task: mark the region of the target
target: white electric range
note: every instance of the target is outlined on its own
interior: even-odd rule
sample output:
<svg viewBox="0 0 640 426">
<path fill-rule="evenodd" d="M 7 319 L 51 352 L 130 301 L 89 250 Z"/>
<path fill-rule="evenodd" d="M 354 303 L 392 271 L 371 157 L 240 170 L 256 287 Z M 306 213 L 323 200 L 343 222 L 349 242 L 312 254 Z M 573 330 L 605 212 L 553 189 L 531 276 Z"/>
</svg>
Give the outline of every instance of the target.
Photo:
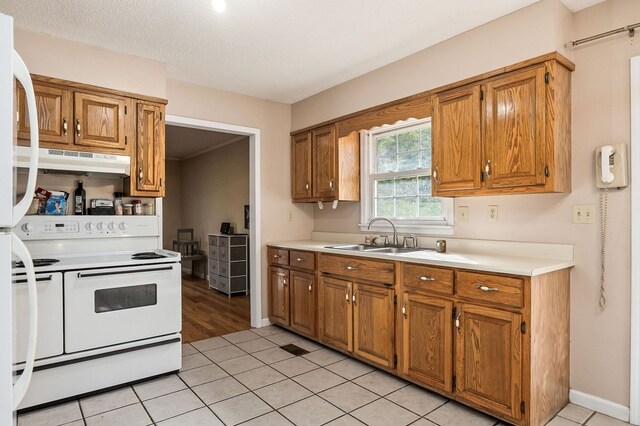
<svg viewBox="0 0 640 426">
<path fill-rule="evenodd" d="M 160 222 L 157 216 L 25 216 L 14 231 L 24 241 L 34 259 L 38 294 L 38 339 L 34 372 L 28 392 L 18 408 L 22 409 L 66 399 L 177 370 L 181 368 L 181 277 L 180 254 L 160 249 Z M 17 261 L 12 266 L 14 302 L 16 306 L 16 372 L 23 368 L 27 350 L 26 333 L 22 329 L 28 326 L 28 298 L 24 267 Z"/>
</svg>

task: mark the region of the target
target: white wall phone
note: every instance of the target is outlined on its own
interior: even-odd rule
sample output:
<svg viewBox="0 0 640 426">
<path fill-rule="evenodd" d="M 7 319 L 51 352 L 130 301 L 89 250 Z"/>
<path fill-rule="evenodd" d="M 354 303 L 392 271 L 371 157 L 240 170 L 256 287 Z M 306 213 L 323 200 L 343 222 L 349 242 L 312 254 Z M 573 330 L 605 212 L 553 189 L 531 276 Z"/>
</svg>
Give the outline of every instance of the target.
<svg viewBox="0 0 640 426">
<path fill-rule="evenodd" d="M 595 175 L 596 187 L 601 189 L 600 198 L 600 219 L 601 253 L 600 286 L 600 291 L 599 304 L 602 310 L 606 307 L 605 284 L 605 265 L 607 218 L 608 191 L 610 187 L 620 189 L 627 187 L 629 183 L 628 171 L 627 144 L 615 144 L 613 145 L 606 145 L 596 148 L 595 155 Z"/>
</svg>

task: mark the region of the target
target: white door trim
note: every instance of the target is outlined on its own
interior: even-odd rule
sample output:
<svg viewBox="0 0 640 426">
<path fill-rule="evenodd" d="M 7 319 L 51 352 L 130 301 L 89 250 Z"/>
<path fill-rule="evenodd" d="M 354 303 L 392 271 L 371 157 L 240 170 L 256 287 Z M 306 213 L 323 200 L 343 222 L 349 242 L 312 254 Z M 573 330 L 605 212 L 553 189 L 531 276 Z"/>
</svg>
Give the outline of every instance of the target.
<svg viewBox="0 0 640 426">
<path fill-rule="evenodd" d="M 630 355 L 630 423 L 640 426 L 640 56 L 632 57 L 630 62 L 631 138 L 631 240 L 631 318 Z"/>
<path fill-rule="evenodd" d="M 244 135 L 249 137 L 250 161 L 249 167 L 250 181 L 250 227 L 249 231 L 250 243 L 250 292 L 251 326 L 258 328 L 263 326 L 262 311 L 261 252 L 261 207 L 260 174 L 260 129 L 186 117 L 166 114 L 166 124 L 176 126 Z"/>
</svg>

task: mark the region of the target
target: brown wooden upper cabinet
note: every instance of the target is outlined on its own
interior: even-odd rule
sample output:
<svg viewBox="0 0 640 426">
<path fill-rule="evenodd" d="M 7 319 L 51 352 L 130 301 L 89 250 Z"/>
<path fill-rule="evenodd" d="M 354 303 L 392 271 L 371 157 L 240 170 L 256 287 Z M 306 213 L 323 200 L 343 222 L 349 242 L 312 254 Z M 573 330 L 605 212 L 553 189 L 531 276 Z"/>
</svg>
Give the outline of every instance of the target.
<svg viewBox="0 0 640 426">
<path fill-rule="evenodd" d="M 336 125 L 326 126 L 292 135 L 292 198 L 294 202 L 337 201 L 358 201 L 360 194 L 359 183 L 360 179 L 359 170 L 359 136 L 356 132 L 341 138 L 337 138 Z"/>
<path fill-rule="evenodd" d="M 34 83 L 40 140 L 42 147 L 89 151 L 107 152 L 125 155 L 129 153 L 128 138 L 125 127 L 125 97 L 77 92 L 63 86 Z M 18 139 L 20 145 L 28 145 L 30 136 L 29 120 L 24 89 L 18 83 Z"/>
<path fill-rule="evenodd" d="M 164 196 L 165 188 L 163 181 L 165 174 L 165 134 L 164 105 L 138 102 L 137 107 L 136 146 L 135 155 L 132 155 L 131 168 L 132 177 L 127 191 L 126 187 L 124 192 L 134 196 Z"/>
<path fill-rule="evenodd" d="M 433 196 L 459 196 L 516 193 L 571 192 L 570 76 L 574 66 L 567 61 L 548 60 L 509 72 L 495 75 L 471 84 L 442 91 L 433 95 Z"/>
<path fill-rule="evenodd" d="M 33 83 L 38 114 L 38 123 L 40 142 L 43 147 L 63 148 L 73 144 L 73 101 L 72 92 L 59 87 L 47 86 Z M 18 140 L 19 144 L 29 145 L 30 132 L 29 119 L 24 88 L 18 82 L 17 86 L 18 100 Z"/>
<path fill-rule="evenodd" d="M 81 146 L 107 148 L 114 150 L 126 150 L 128 142 L 125 132 L 125 98 L 76 92 L 74 96 L 75 114 L 74 124 L 75 144 Z"/>
</svg>

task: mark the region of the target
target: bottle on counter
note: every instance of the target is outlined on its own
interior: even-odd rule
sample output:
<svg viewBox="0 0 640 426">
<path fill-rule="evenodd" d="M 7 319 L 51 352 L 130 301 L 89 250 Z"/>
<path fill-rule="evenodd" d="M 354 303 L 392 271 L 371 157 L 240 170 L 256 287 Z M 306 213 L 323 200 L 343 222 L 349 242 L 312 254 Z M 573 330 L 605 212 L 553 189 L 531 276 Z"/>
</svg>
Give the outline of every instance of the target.
<svg viewBox="0 0 640 426">
<path fill-rule="evenodd" d="M 114 192 L 114 205 L 115 215 L 123 215 L 123 193 L 121 192 Z"/>
<path fill-rule="evenodd" d="M 74 215 L 87 215 L 86 206 L 86 192 L 83 187 L 83 181 L 79 179 L 78 186 L 75 191 L 74 198 Z"/>
<path fill-rule="evenodd" d="M 142 215 L 142 205 L 141 200 L 132 200 L 133 208 L 133 214 L 136 215 Z"/>
</svg>

